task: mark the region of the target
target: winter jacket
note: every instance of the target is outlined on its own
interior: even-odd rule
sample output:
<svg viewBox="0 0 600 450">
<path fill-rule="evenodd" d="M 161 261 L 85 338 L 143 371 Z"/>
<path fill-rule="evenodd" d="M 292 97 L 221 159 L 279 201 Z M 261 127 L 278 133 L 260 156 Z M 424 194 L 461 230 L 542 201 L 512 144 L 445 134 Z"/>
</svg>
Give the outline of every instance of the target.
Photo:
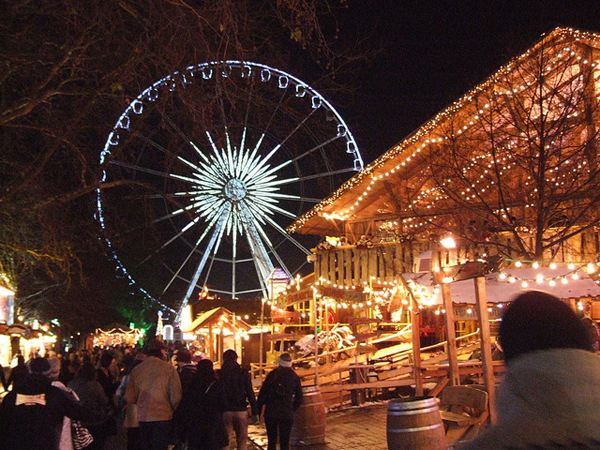
<svg viewBox="0 0 600 450">
<path fill-rule="evenodd" d="M 196 372 L 196 365 L 192 363 L 187 364 L 183 365 L 177 369 L 179 374 L 180 379 L 182 388 L 182 392 L 185 393 L 189 387 L 190 384 Z"/>
<path fill-rule="evenodd" d="M 259 415 L 259 412 L 249 372 L 241 367 L 236 361 L 225 361 L 219 371 L 219 379 L 223 384 L 227 400 L 227 406 L 226 411 L 246 411 L 249 403 L 251 405 L 252 415 Z"/>
<path fill-rule="evenodd" d="M 577 448 L 600 448 L 600 357 L 588 351 L 572 349 L 553 349 L 527 353 L 510 361 L 505 377 L 498 390 L 497 399 L 497 424 L 471 441 L 459 447 L 460 450 L 556 449 Z"/>
<path fill-rule="evenodd" d="M 265 410 L 264 417 L 285 420 L 293 420 L 293 413 L 301 406 L 303 399 L 301 381 L 298 375 L 290 368 L 278 367 L 268 374 L 260 390 L 257 400 L 259 411 L 265 406 Z"/>
<path fill-rule="evenodd" d="M 99 382 L 76 377 L 72 381 L 68 383 L 68 388 L 73 390 L 77 395 L 82 403 L 89 409 L 102 413 L 95 422 L 91 422 L 86 421 L 82 424 L 87 427 L 94 425 L 98 425 L 105 422 L 111 413 L 111 407 L 102 387 Z"/>
<path fill-rule="evenodd" d="M 181 382 L 176 368 L 168 362 L 154 356 L 149 356 L 131 371 L 127 385 L 125 396 L 126 403 L 137 404 L 139 422 L 150 422 L 171 420 L 175 409 L 181 401 L 182 395 Z"/>
<path fill-rule="evenodd" d="M 223 418 L 226 405 L 225 393 L 221 382 L 211 377 L 206 377 L 196 374 L 174 415 L 174 426 L 177 437 L 187 442 L 191 450 L 219 450 L 228 445 L 228 437 Z"/>
<path fill-rule="evenodd" d="M 57 450 L 62 429 L 64 417 L 85 421 L 93 420 L 96 414 L 76 401 L 71 395 L 57 387 L 52 386 L 50 379 L 40 374 L 30 374 L 4 397 L 0 411 L 0 450 Z"/>
</svg>

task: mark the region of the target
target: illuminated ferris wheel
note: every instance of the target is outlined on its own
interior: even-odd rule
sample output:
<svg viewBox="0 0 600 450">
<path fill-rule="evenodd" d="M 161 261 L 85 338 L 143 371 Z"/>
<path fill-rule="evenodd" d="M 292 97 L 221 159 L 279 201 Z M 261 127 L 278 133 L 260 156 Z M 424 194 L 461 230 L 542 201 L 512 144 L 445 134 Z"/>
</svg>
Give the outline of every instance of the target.
<svg viewBox="0 0 600 450">
<path fill-rule="evenodd" d="M 250 62 L 226 61 L 195 65 L 161 79 L 146 89 L 129 104 L 110 133 L 100 157 L 102 169 L 101 185 L 97 192 L 97 215 L 110 249 L 122 273 L 148 297 L 177 313 L 206 288 L 224 298 L 262 297 L 267 295 L 266 279 L 275 268 L 282 268 L 291 278 L 301 271 L 314 238 L 294 237 L 285 232 L 287 225 L 333 191 L 354 172 L 362 170 L 363 162 L 354 138 L 342 118 L 326 99 L 304 82 L 278 69 Z"/>
</svg>

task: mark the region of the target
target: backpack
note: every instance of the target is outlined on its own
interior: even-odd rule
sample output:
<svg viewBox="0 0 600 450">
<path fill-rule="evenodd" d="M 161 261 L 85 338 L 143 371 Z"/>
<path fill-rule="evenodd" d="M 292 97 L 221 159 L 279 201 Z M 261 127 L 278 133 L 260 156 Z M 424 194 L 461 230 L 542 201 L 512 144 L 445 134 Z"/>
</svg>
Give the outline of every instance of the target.
<svg viewBox="0 0 600 450">
<path fill-rule="evenodd" d="M 247 404 L 247 396 L 245 379 L 247 371 L 239 366 L 232 370 L 224 373 L 220 370 L 220 377 L 223 383 L 226 395 L 227 402 L 230 407 L 233 406 L 245 407 Z"/>
</svg>

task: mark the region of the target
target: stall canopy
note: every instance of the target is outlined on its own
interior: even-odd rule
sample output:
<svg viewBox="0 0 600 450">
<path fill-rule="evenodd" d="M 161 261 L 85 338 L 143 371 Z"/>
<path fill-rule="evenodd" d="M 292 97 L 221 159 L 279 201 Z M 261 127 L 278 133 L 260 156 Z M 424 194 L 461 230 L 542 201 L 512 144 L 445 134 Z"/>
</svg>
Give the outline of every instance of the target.
<svg viewBox="0 0 600 450">
<path fill-rule="evenodd" d="M 517 268 L 495 273 L 485 274 L 486 281 L 485 285 L 488 303 L 503 303 L 512 301 L 520 293 L 532 290 L 545 291 L 562 299 L 572 298 L 576 299 L 584 297 L 600 297 L 600 286 L 584 271 L 580 268 L 574 269 L 559 266 L 555 268 Z M 417 298 L 423 305 L 442 305 L 442 295 L 437 289 L 431 272 L 424 273 L 404 273 L 403 278 L 409 283 L 414 282 L 413 292 L 417 292 Z M 451 283 L 451 294 L 452 302 L 456 304 L 476 304 L 476 298 L 472 280 L 462 280 Z"/>
</svg>

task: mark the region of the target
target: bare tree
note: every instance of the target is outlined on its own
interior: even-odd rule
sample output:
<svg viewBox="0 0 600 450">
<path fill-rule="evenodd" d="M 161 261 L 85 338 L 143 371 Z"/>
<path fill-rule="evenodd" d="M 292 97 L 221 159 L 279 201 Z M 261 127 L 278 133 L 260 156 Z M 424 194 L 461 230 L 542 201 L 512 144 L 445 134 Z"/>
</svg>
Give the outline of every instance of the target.
<svg viewBox="0 0 600 450">
<path fill-rule="evenodd" d="M 532 260 L 552 259 L 560 249 L 568 253 L 574 250 L 566 248 L 574 237 L 593 229 L 599 225 L 600 175 L 598 164 L 598 55 L 597 43 L 563 30 L 550 35 L 520 58 L 514 60 L 435 119 L 440 122 L 428 136 L 427 143 L 417 157 L 425 169 L 406 180 L 404 192 L 409 199 L 411 214 L 424 220 L 425 225 L 450 231 L 476 247 L 498 248 L 505 255 Z"/>
<path fill-rule="evenodd" d="M 331 80 L 335 74 L 363 57 L 364 53 L 341 47 L 336 39 L 339 29 L 335 14 L 347 4 L 322 0 L 263 0 L 259 1 L 215 0 L 200 2 L 189 0 L 122 0 L 118 2 L 82 2 L 74 0 L 26 0 L 18 2 L 4 2 L 0 8 L 0 102 L 1 151 L 0 156 L 0 269 L 25 300 L 19 306 L 33 305 L 40 312 L 54 310 L 51 304 L 71 300 L 63 296 L 75 275 L 78 284 L 90 277 L 82 273 L 82 250 L 103 251 L 97 240 L 98 231 L 92 219 L 94 205 L 90 195 L 98 186 L 98 155 L 115 120 L 141 89 L 157 79 L 194 63 L 227 59 L 258 60 L 285 67 L 299 74 L 308 73 L 326 88 L 334 87 Z M 54 286 L 55 295 L 48 295 L 48 286 Z"/>
</svg>

